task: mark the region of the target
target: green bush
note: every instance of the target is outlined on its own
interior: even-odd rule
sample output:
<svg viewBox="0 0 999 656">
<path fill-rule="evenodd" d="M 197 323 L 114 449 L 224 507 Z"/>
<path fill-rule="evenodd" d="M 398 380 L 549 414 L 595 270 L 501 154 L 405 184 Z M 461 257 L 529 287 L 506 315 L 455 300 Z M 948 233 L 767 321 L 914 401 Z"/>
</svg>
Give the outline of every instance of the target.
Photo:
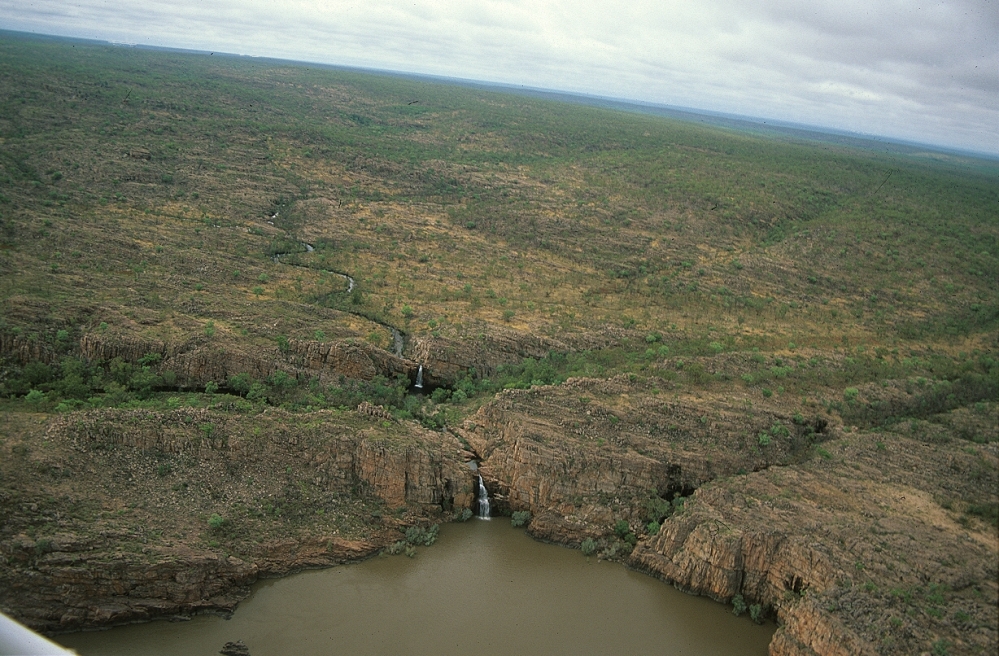
<svg viewBox="0 0 999 656">
<path fill-rule="evenodd" d="M 531 514 L 529 511 L 514 511 L 511 516 L 511 525 L 514 527 L 521 527 L 526 525 L 530 522 Z"/>
<path fill-rule="evenodd" d="M 743 597 L 741 594 L 737 594 L 732 598 L 733 610 L 733 615 L 739 616 L 747 611 L 747 606 Z"/>
<path fill-rule="evenodd" d="M 408 546 L 409 546 L 405 540 L 402 540 L 395 542 L 385 549 L 385 553 L 392 555 L 398 555 L 403 553 Z"/>
<path fill-rule="evenodd" d="M 763 619 L 763 610 L 761 604 L 754 604 L 749 607 L 750 616 L 753 622 L 757 623 L 761 623 Z"/>
<path fill-rule="evenodd" d="M 38 405 L 42 403 L 46 400 L 46 395 L 42 392 L 36 389 L 31 389 L 25 397 L 25 400 L 29 403 L 34 405 Z"/>
<path fill-rule="evenodd" d="M 430 546 L 435 543 L 438 536 L 440 524 L 433 524 L 428 528 L 424 528 L 420 526 L 412 526 L 407 529 L 405 534 L 407 542 L 412 545 L 417 545 Z"/>
<path fill-rule="evenodd" d="M 456 510 L 453 517 L 454 521 L 461 522 L 465 522 L 472 518 L 473 514 L 471 510 L 466 508 L 460 510 Z"/>
<path fill-rule="evenodd" d="M 582 541 L 580 546 L 582 553 L 586 556 L 592 556 L 596 552 L 597 546 L 596 542 L 592 538 L 587 538 Z"/>
<path fill-rule="evenodd" d="M 614 527 L 614 531 L 616 535 L 620 538 L 624 538 L 630 531 L 630 527 L 628 522 L 624 519 L 620 519 L 615 523 Z"/>
<path fill-rule="evenodd" d="M 217 513 L 213 513 L 208 520 L 209 527 L 213 530 L 218 530 L 222 528 L 225 523 L 225 519 Z"/>
</svg>

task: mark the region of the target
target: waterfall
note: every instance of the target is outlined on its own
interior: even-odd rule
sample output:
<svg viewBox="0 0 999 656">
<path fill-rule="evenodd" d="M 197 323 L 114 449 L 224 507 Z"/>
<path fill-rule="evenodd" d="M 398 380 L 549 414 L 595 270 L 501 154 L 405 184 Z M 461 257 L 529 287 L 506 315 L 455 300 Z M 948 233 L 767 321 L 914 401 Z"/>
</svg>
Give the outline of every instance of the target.
<svg viewBox="0 0 999 656">
<path fill-rule="evenodd" d="M 414 387 L 418 389 L 423 389 L 423 367 L 422 363 L 419 367 L 416 380 Z"/>
<path fill-rule="evenodd" d="M 488 492 L 481 476 L 478 477 L 479 483 L 479 487 L 478 506 L 479 510 L 478 517 L 481 519 L 490 520 L 490 505 L 488 496 Z"/>
</svg>

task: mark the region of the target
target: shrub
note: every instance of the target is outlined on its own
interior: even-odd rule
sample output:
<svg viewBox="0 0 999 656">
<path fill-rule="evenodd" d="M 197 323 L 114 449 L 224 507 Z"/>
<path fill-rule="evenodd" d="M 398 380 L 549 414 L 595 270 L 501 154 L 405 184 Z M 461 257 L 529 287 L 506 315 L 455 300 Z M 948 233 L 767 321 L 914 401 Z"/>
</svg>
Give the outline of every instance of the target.
<svg viewBox="0 0 999 656">
<path fill-rule="evenodd" d="M 750 616 L 753 622 L 757 623 L 761 623 L 763 618 L 763 610 L 761 604 L 754 604 L 749 607 Z"/>
<path fill-rule="evenodd" d="M 758 442 L 759 446 L 768 446 L 771 441 L 770 435 L 765 432 L 760 432 L 758 435 Z"/>
<path fill-rule="evenodd" d="M 393 555 L 398 555 L 404 552 L 408 546 L 407 542 L 403 539 L 392 544 L 384 550 L 386 554 Z"/>
<path fill-rule="evenodd" d="M 456 509 L 453 519 L 458 522 L 465 522 L 472 518 L 473 514 L 471 510 L 467 508 L 465 508 L 458 511 Z"/>
<path fill-rule="evenodd" d="M 789 437 L 790 431 L 783 425 L 779 423 L 774 423 L 770 430 L 770 434 L 775 438 Z"/>
<path fill-rule="evenodd" d="M 512 513 L 511 520 L 511 525 L 514 527 L 521 527 L 526 525 L 530 522 L 531 514 L 529 511 L 516 511 Z"/>
<path fill-rule="evenodd" d="M 229 377 L 228 381 L 228 385 L 230 389 L 240 395 L 244 395 L 249 391 L 253 381 L 249 375 L 245 373 L 241 373 Z"/>
<path fill-rule="evenodd" d="M 597 546 L 594 540 L 590 538 L 585 538 L 582 542 L 580 546 L 582 553 L 586 556 L 592 556 L 596 552 Z"/>
<path fill-rule="evenodd" d="M 618 537 L 623 538 L 630 532 L 630 527 L 628 522 L 624 519 L 620 519 L 615 523 L 614 528 L 614 532 Z"/>
<path fill-rule="evenodd" d="M 407 529 L 405 534 L 407 542 L 412 545 L 419 545 L 430 546 L 435 543 L 439 532 L 439 524 L 433 524 L 428 528 L 424 528 L 420 526 L 412 526 Z"/>
<path fill-rule="evenodd" d="M 738 594 L 732 598 L 733 610 L 733 615 L 739 616 L 747 611 L 747 606 L 742 595 Z"/>
<path fill-rule="evenodd" d="M 652 521 L 648 523 L 646 529 L 648 534 L 653 535 L 657 535 L 661 527 L 661 526 L 657 521 Z"/>
<path fill-rule="evenodd" d="M 213 513 L 208 520 L 209 527 L 213 530 L 218 530 L 222 528 L 225 523 L 225 519 L 217 513 Z"/>
</svg>

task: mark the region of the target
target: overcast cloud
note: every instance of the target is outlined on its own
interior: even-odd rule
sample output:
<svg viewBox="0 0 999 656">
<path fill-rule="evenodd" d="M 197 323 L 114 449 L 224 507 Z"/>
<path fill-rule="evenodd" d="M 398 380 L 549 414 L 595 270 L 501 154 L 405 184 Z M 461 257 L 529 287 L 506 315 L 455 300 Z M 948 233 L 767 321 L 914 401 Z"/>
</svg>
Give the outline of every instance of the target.
<svg viewBox="0 0 999 656">
<path fill-rule="evenodd" d="M 999 154 L 999 6 L 992 0 L 903 1 L 893 0 L 631 0 L 625 3 L 577 0 L 0 0 L 0 28 L 151 45 L 218 51 L 456 77 L 608 96 L 788 121 Z"/>
</svg>

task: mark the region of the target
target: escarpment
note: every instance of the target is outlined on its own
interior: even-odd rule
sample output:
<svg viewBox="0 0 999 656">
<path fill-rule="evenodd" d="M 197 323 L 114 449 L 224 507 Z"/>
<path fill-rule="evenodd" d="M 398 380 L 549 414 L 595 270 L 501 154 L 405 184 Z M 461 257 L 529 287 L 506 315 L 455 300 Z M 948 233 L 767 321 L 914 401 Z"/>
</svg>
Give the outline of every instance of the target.
<svg viewBox="0 0 999 656">
<path fill-rule="evenodd" d="M 630 558 L 631 564 L 668 580 L 685 589 L 726 601 L 738 594 L 771 609 L 782 624 L 772 646 L 771 654 L 915 653 L 940 640 L 962 653 L 987 652 L 996 646 L 996 545 L 993 528 L 975 524 L 954 510 L 962 503 L 995 497 L 997 482 L 995 452 L 949 444 L 930 444 L 891 434 L 861 434 L 826 442 L 822 456 L 799 464 L 714 481 L 696 492 L 679 515 L 667 520 L 658 534 L 640 542 Z"/>
<path fill-rule="evenodd" d="M 535 517 L 530 530 L 538 537 L 576 545 L 583 538 L 601 534 L 617 519 L 626 519 L 637 528 L 645 526 L 646 507 L 650 501 L 686 496 L 702 484 L 715 478 L 791 461 L 824 435 L 775 411 L 762 409 L 749 412 L 735 404 L 718 400 L 709 411 L 695 399 L 673 396 L 654 388 L 654 383 L 632 383 L 625 375 L 608 380 L 572 379 L 560 386 L 504 391 L 457 430 L 483 460 L 479 469 L 502 509 L 531 511 Z M 757 433 L 767 433 L 767 446 L 759 447 Z"/>
<path fill-rule="evenodd" d="M 329 411 L 297 415 L 274 409 L 250 416 L 189 407 L 170 411 L 94 410 L 54 418 L 42 424 L 16 417 L 5 417 L 0 493 L 4 512 L 0 539 L 0 608 L 35 629 L 57 631 L 208 611 L 231 611 L 257 578 L 309 567 L 327 566 L 367 556 L 399 538 L 401 528 L 471 506 L 473 483 L 460 443 L 452 436 L 352 411 Z"/>
<path fill-rule="evenodd" d="M 547 338 L 502 330 L 492 327 L 488 333 L 483 333 L 479 337 L 460 339 L 419 335 L 411 338 L 406 353 L 415 361 L 425 365 L 425 380 L 433 386 L 452 385 L 471 372 L 487 377 L 494 374 L 499 366 L 516 363 L 528 357 L 541 358 L 551 351 L 562 351 L 567 349 L 566 344 Z"/>
<path fill-rule="evenodd" d="M 277 346 L 261 349 L 228 342 L 216 343 L 203 337 L 193 336 L 182 342 L 168 344 L 158 340 L 147 340 L 128 335 L 89 333 L 80 339 L 80 353 L 87 360 L 93 362 L 109 361 L 118 358 L 135 364 L 151 354 L 159 356 L 156 366 L 160 372 L 173 372 L 179 384 L 202 386 L 209 382 L 225 385 L 232 376 L 247 375 L 254 379 L 264 379 L 281 370 L 291 376 L 307 376 L 325 384 L 341 377 L 368 381 L 379 375 L 391 378 L 400 375 L 415 380 L 418 364 L 358 340 L 340 340 L 329 342 L 309 340 L 289 340 L 284 351 Z"/>
<path fill-rule="evenodd" d="M 989 653 L 997 645 L 997 544 L 993 526 L 967 514 L 994 502 L 999 492 L 999 464 L 995 448 L 950 438 L 941 425 L 966 421 L 961 409 L 920 440 L 905 432 L 847 433 L 814 418 L 788 418 L 776 409 L 748 408 L 737 400 L 675 396 L 623 377 L 607 380 L 572 379 L 562 386 L 503 391 L 458 431 L 482 459 L 480 470 L 501 510 L 531 510 L 530 532 L 540 538 L 574 546 L 585 539 L 613 538 L 613 526 L 623 519 L 639 539 L 626 562 L 687 591 L 730 603 L 737 596 L 781 625 L 770 647 L 773 655 L 918 653 L 949 644 L 950 653 Z M 685 497 L 685 503 L 652 534 L 645 532 L 650 501 Z"/>
</svg>

